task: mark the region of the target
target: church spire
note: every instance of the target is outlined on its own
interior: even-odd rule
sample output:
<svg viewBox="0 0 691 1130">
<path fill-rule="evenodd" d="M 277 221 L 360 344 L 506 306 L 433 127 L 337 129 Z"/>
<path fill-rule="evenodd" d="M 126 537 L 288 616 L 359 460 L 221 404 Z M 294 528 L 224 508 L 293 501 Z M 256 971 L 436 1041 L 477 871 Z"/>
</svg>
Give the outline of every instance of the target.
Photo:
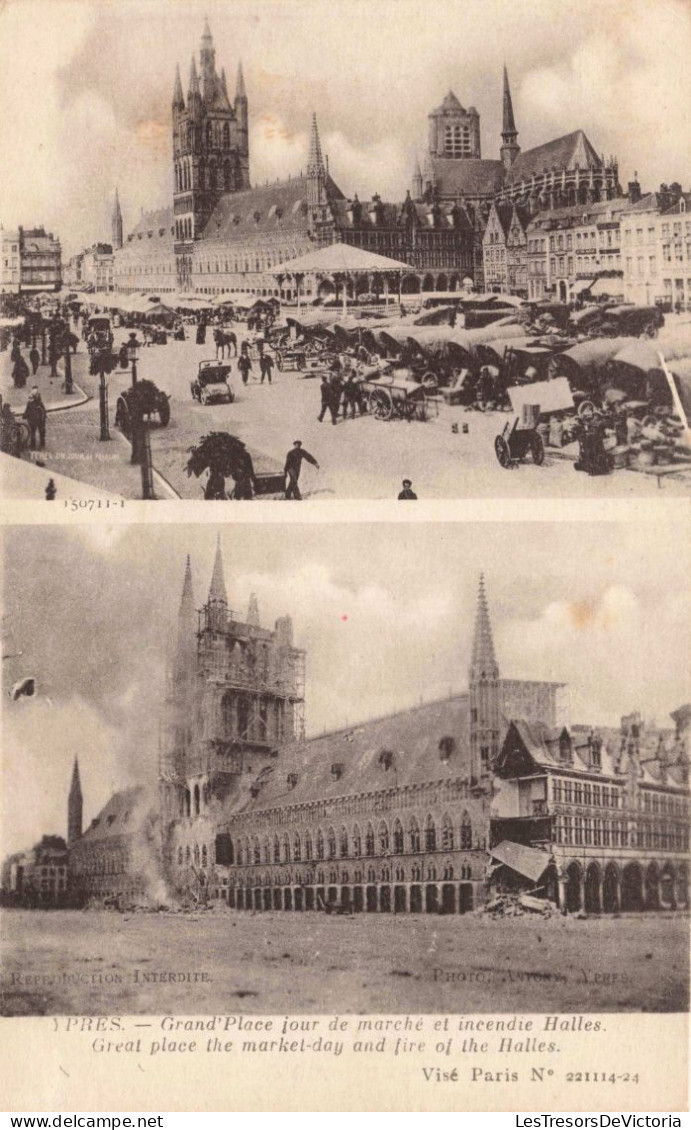
<svg viewBox="0 0 691 1130">
<path fill-rule="evenodd" d="M 415 200 L 420 200 L 423 194 L 423 178 L 418 155 L 416 153 L 412 181 L 412 195 Z"/>
<path fill-rule="evenodd" d="M 316 113 L 313 113 L 312 120 L 309 150 L 307 165 L 307 177 L 313 177 L 324 173 L 325 169 L 317 123 Z"/>
<path fill-rule="evenodd" d="M 517 141 L 518 132 L 516 128 L 513 109 L 507 69 L 504 64 L 503 73 L 503 108 L 502 143 L 500 154 L 502 160 L 507 171 L 511 168 L 520 151 Z"/>
<path fill-rule="evenodd" d="M 71 843 L 81 837 L 82 833 L 83 802 L 80 779 L 78 760 L 75 756 L 68 802 L 68 843 Z"/>
<path fill-rule="evenodd" d="M 179 614 L 182 619 L 190 610 L 194 611 L 194 602 L 191 561 L 188 553 L 186 560 L 186 565 Z"/>
<path fill-rule="evenodd" d="M 123 244 L 123 225 L 122 214 L 119 199 L 118 189 L 116 185 L 112 217 L 112 242 L 113 250 L 119 250 Z"/>
<path fill-rule="evenodd" d="M 480 573 L 471 664 L 471 677 L 482 677 L 481 673 L 488 675 L 496 671 L 497 667 L 488 605 L 485 587 L 484 573 Z"/>
<path fill-rule="evenodd" d="M 172 103 L 174 109 L 180 110 L 184 110 L 185 106 L 180 71 L 179 64 L 176 64 L 174 87 Z"/>
<path fill-rule="evenodd" d="M 220 535 L 218 535 L 215 559 L 209 594 L 209 603 L 214 602 L 227 604 L 227 597 L 225 585 Z"/>
</svg>

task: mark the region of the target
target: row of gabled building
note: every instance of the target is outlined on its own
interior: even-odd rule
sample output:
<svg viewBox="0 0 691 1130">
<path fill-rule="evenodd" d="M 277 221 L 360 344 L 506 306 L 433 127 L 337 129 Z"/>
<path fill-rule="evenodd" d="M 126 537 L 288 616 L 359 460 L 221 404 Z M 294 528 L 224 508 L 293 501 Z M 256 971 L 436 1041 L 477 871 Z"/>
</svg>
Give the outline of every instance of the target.
<svg viewBox="0 0 691 1130">
<path fill-rule="evenodd" d="M 46 232 L 45 227 L 6 229 L 0 225 L 0 293 L 24 294 L 29 295 L 44 292 L 54 292 L 60 290 L 62 278 L 62 254 L 60 240 L 51 232 Z"/>
<path fill-rule="evenodd" d="M 590 297 L 612 297 L 647 305 L 655 303 L 676 311 L 691 310 L 691 193 L 683 193 L 679 185 L 663 186 L 657 191 L 641 195 L 639 185 L 633 182 L 628 196 L 550 209 L 532 215 L 524 205 L 505 202 L 492 204 L 483 236 L 484 277 L 486 289 L 514 294 L 533 300 L 550 299 L 568 302 Z"/>
</svg>

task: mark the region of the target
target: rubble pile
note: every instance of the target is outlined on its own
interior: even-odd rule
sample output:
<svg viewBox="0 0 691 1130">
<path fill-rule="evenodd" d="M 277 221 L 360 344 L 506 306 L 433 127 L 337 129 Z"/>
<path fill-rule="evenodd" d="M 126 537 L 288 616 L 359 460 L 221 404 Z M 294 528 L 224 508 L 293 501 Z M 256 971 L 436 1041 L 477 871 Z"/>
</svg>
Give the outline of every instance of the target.
<svg viewBox="0 0 691 1130">
<path fill-rule="evenodd" d="M 538 914 L 544 917 L 550 917 L 559 913 L 559 908 L 550 900 L 516 892 L 507 892 L 496 895 L 492 898 L 477 912 L 494 918 L 517 917 L 534 914 Z"/>
</svg>

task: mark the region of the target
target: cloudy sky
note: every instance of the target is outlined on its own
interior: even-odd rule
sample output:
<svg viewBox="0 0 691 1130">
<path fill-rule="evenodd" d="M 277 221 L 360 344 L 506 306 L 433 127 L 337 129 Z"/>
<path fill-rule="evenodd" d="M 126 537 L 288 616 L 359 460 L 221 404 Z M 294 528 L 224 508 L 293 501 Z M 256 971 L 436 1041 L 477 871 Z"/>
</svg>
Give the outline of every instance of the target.
<svg viewBox="0 0 691 1130">
<path fill-rule="evenodd" d="M 226 68 L 232 93 L 238 58 L 243 60 L 250 106 L 251 174 L 254 183 L 298 172 L 305 165 L 310 114 L 316 109 L 334 177 L 345 192 L 400 199 L 409 185 L 413 153 L 424 151 L 428 113 L 452 87 L 465 106 L 475 105 L 481 115 L 484 157 L 497 157 L 501 124 L 501 76 L 504 60 L 509 68 L 520 144 L 526 148 L 582 127 L 600 153 L 617 153 L 624 185 L 636 169 L 646 188 L 677 179 L 688 188 L 691 102 L 691 5 L 685 0 L 382 0 L 151 0 L 4 0 L 0 10 L 0 147 L 5 158 L 0 186 L 0 221 L 5 225 L 43 223 L 60 234 L 68 255 L 96 239 L 109 239 L 112 189 L 119 184 L 126 229 L 135 223 L 141 209 L 168 204 L 172 190 L 170 108 L 175 63 L 180 62 L 186 91 L 191 53 L 197 50 L 206 13 L 215 38 L 218 65 Z"/>
<path fill-rule="evenodd" d="M 562 680 L 572 685 L 572 720 L 616 725 L 621 714 L 637 709 L 663 723 L 672 709 L 690 699 L 688 653 L 691 625 L 689 542 L 672 526 L 465 524 L 426 525 L 405 523 L 386 526 L 358 525 L 235 525 L 222 527 L 222 541 L 230 606 L 243 615 L 252 591 L 258 595 L 262 623 L 271 627 L 280 614 L 293 616 L 296 643 L 307 650 L 307 726 L 312 734 L 465 689 L 479 571 L 485 567 L 500 672 L 505 676 Z M 149 526 L 106 528 L 23 527 L 6 530 L 4 569 L 4 691 L 27 673 L 38 678 L 39 697 L 13 703 L 3 694 L 4 809 L 1 854 L 33 843 L 42 832 L 64 833 L 66 797 L 73 759 L 79 755 L 88 821 L 118 786 L 155 777 L 159 703 L 167 645 L 179 602 L 186 553 L 191 552 L 197 605 L 206 599 L 217 535 L 213 527 Z"/>
</svg>

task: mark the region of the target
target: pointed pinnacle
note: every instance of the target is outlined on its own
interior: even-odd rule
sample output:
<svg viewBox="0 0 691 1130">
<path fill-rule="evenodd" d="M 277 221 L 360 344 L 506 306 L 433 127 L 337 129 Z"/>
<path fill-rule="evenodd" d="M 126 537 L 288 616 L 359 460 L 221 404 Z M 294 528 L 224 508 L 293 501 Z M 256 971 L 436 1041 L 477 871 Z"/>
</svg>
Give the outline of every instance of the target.
<svg viewBox="0 0 691 1130">
<path fill-rule="evenodd" d="M 511 134 L 515 135 L 517 132 L 515 124 L 512 102 L 506 65 L 504 65 L 503 76 L 503 118 L 502 135 Z"/>
<path fill-rule="evenodd" d="M 190 71 L 190 76 L 188 94 L 188 99 L 191 96 L 200 94 L 200 89 L 194 56 L 192 56 Z"/>
<path fill-rule="evenodd" d="M 184 99 L 179 64 L 176 64 L 173 97 L 173 105 L 177 107 L 184 108 Z"/>
<path fill-rule="evenodd" d="M 238 98 L 246 98 L 247 96 L 245 89 L 245 77 L 242 72 L 242 58 L 238 64 L 238 76 L 235 85 L 235 101 L 237 102 Z"/>
<path fill-rule="evenodd" d="M 316 113 L 312 113 L 312 121 L 308 162 L 308 169 L 319 170 L 323 169 L 323 159 L 318 129 Z"/>
<path fill-rule="evenodd" d="M 250 597 L 248 609 L 247 620 L 248 624 L 259 627 L 259 610 L 257 597 L 255 593 L 252 593 Z"/>
</svg>

